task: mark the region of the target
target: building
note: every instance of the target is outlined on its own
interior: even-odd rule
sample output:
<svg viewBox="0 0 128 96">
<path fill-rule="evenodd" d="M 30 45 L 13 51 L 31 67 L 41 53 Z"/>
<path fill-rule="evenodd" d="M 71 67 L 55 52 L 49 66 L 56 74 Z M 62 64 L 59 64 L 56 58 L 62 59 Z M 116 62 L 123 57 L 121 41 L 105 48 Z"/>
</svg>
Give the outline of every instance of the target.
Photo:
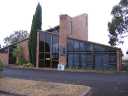
<svg viewBox="0 0 128 96">
<path fill-rule="evenodd" d="M 0 60 L 6 65 L 11 64 L 15 64 L 16 63 L 16 59 L 13 55 L 13 51 L 15 47 L 16 49 L 16 45 L 20 45 L 22 47 L 23 51 L 23 53 L 22 53 L 24 57 L 25 60 L 28 61 L 29 61 L 29 57 L 28 44 L 28 38 L 24 40 L 23 40 L 12 45 L 7 46 L 1 49 L 0 50 Z"/>
<path fill-rule="evenodd" d="M 118 71 L 121 70 L 122 66 L 122 53 L 121 49 L 104 45 L 88 41 L 88 15 L 86 14 L 82 14 L 82 15 L 74 17 L 71 17 L 67 15 L 61 15 L 60 18 L 60 22 L 59 26 L 54 27 L 44 31 L 39 31 L 37 35 L 37 45 L 36 55 L 36 62 L 35 66 L 38 67 L 42 67 L 57 68 L 59 64 L 60 65 L 64 65 L 65 67 L 76 68 L 83 68 L 100 69 L 104 70 L 105 69 L 109 70 L 110 69 L 117 69 Z M 15 60 L 9 59 L 12 58 L 12 51 L 14 47 L 15 43 L 14 45 L 11 45 L 8 47 L 1 49 L 1 52 L 0 57 L 5 57 L 3 56 L 7 57 L 3 59 L 1 58 L 6 64 L 10 64 L 14 63 Z M 23 53 L 26 60 L 29 60 L 28 45 L 28 39 L 26 39 L 16 44 L 20 44 L 23 47 L 24 51 Z"/>
</svg>

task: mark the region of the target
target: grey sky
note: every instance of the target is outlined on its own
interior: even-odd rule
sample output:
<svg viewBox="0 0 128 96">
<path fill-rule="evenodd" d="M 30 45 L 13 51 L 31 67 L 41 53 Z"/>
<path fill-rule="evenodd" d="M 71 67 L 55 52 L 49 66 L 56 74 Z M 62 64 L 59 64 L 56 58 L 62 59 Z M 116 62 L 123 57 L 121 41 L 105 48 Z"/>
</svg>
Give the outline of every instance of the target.
<svg viewBox="0 0 128 96">
<path fill-rule="evenodd" d="M 120 0 L 77 0 L 0 0 L 0 13 L 1 11 L 0 20 L 0 38 L 0 43 L 3 44 L 3 38 L 7 36 L 13 32 L 13 31 L 22 29 L 25 30 L 30 31 L 31 23 L 33 14 L 34 14 L 37 3 L 40 2 L 42 6 L 42 23 L 43 21 L 42 29 L 44 30 L 48 28 L 53 27 L 59 24 L 59 15 L 62 14 L 67 14 L 71 16 L 74 16 L 79 15 L 85 13 L 89 14 L 88 15 L 89 21 L 88 19 L 89 27 L 89 41 L 97 42 L 100 43 L 104 44 L 108 44 L 108 40 L 107 23 L 111 20 L 111 16 L 110 13 L 113 6 L 117 4 Z M 125 42 L 123 46 L 120 45 L 120 46 L 123 50 L 124 54 L 128 47 L 126 43 L 127 42 Z M 127 40 L 124 40 L 128 42 L 128 38 Z"/>
</svg>

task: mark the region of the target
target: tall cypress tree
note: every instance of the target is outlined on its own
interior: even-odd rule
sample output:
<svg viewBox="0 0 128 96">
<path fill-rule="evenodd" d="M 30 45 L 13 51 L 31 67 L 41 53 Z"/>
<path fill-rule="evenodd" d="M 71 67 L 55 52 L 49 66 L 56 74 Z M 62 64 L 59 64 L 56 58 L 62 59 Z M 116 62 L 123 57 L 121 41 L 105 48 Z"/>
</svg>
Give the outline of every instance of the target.
<svg viewBox="0 0 128 96">
<path fill-rule="evenodd" d="M 36 63 L 36 52 L 37 38 L 37 31 L 40 30 L 41 30 L 42 22 L 42 9 L 40 4 L 38 3 L 37 7 L 36 8 L 35 15 L 34 13 L 33 18 L 31 28 L 30 34 L 28 48 L 29 46 L 29 57 L 31 58 L 29 58 L 31 63 L 35 65 Z"/>
</svg>

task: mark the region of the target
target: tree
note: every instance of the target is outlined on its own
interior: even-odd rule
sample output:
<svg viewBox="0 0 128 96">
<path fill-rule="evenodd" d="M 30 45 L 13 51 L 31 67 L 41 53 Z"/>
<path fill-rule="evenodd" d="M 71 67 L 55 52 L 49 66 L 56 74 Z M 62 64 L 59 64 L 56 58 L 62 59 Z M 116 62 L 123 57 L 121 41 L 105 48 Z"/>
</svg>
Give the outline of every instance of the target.
<svg viewBox="0 0 128 96">
<path fill-rule="evenodd" d="M 22 55 L 23 50 L 21 46 L 17 45 L 15 49 L 13 51 L 13 56 L 16 57 L 16 64 L 21 64 L 23 60 L 23 53 Z"/>
<path fill-rule="evenodd" d="M 111 12 L 111 13 L 113 17 L 112 16 L 112 21 L 108 23 L 109 37 L 110 38 L 109 43 L 111 46 L 114 46 L 121 43 L 123 44 L 123 39 L 128 36 L 127 34 L 128 32 L 128 0 L 120 0 L 119 4 L 113 7 L 113 8 Z"/>
<path fill-rule="evenodd" d="M 15 43 L 23 40 L 27 38 L 28 38 L 29 35 L 27 31 L 21 30 L 13 32 L 13 33 L 9 36 L 5 38 L 4 39 L 5 46 L 7 46 Z"/>
<path fill-rule="evenodd" d="M 32 22 L 30 35 L 29 40 L 29 45 L 28 43 L 29 49 L 29 51 L 30 63 L 35 64 L 36 64 L 36 52 L 37 38 L 37 31 L 40 30 L 41 30 L 42 22 L 42 9 L 40 4 L 38 3 L 37 7 L 36 8 L 35 15 L 34 13 Z"/>
</svg>

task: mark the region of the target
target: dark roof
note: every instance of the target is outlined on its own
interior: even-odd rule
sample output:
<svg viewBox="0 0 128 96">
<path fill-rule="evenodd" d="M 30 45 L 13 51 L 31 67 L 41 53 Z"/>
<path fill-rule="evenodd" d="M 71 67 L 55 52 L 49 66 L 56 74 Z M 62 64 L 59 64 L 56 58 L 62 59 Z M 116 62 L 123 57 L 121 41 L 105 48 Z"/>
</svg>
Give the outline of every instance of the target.
<svg viewBox="0 0 128 96">
<path fill-rule="evenodd" d="M 59 30 L 59 26 L 55 26 L 55 27 L 45 30 L 46 31 L 53 32 L 51 31 Z"/>
</svg>

